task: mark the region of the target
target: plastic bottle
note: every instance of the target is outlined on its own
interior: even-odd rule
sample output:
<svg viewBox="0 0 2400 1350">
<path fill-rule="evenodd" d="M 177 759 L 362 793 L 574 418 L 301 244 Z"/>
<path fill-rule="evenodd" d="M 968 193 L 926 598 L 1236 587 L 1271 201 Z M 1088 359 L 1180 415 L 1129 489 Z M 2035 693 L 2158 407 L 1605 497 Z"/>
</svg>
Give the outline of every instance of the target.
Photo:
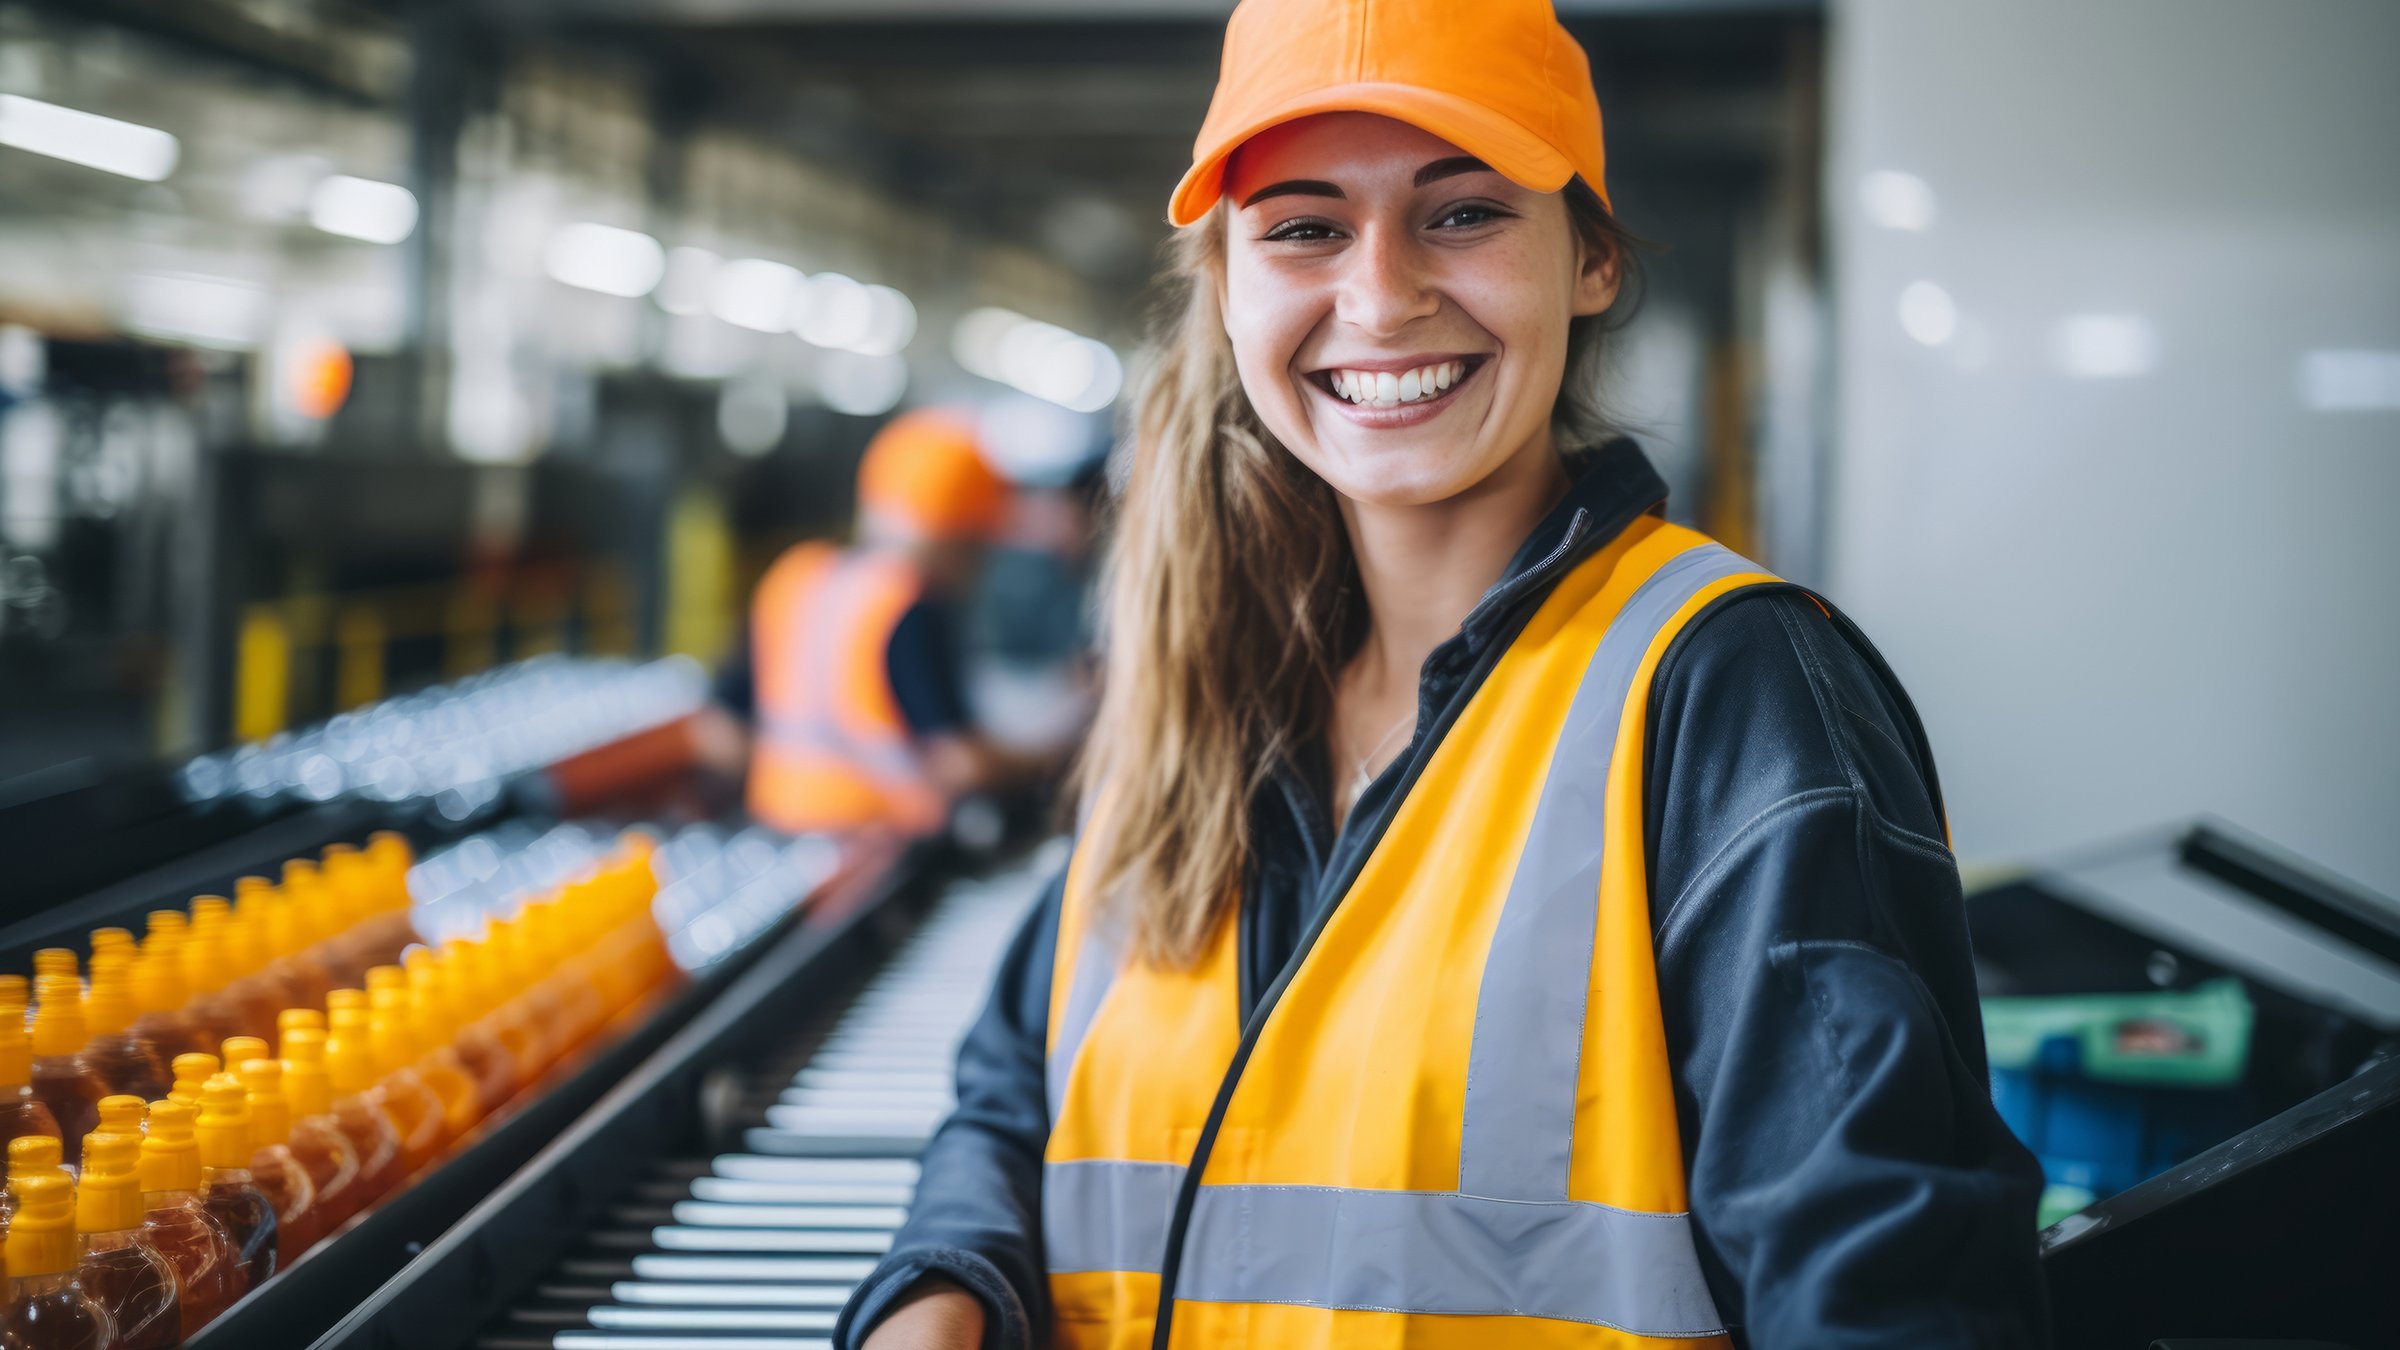
<svg viewBox="0 0 2400 1350">
<path fill-rule="evenodd" d="M 459 966 L 449 953 L 461 944 L 451 943 L 438 955 L 424 948 L 412 948 L 403 959 L 421 1032 L 445 1040 L 475 1087 L 479 1114 L 487 1116 L 515 1095 L 517 1073 L 504 1044 L 482 1023 L 464 988 Z"/>
<path fill-rule="evenodd" d="M 76 1225 L 84 1243 L 76 1277 L 86 1292 L 114 1321 L 122 1350 L 172 1350 L 183 1342 L 180 1289 L 173 1268 L 147 1234 L 138 1165 L 141 1142 L 140 1136 L 103 1130 L 85 1139 L 85 1169 L 77 1190 Z"/>
<path fill-rule="evenodd" d="M 248 1094 L 253 1150 L 248 1165 L 254 1183 L 274 1207 L 278 1224 L 278 1267 L 285 1267 L 317 1239 L 319 1218 L 314 1180 L 290 1147 L 292 1120 L 290 1105 L 282 1088 L 282 1063 L 267 1057 L 264 1042 L 251 1042 L 255 1049 L 228 1040 L 225 1057 Z"/>
<path fill-rule="evenodd" d="M 441 1150 L 446 1127 L 442 1102 L 402 1056 L 395 1058 L 389 1037 L 380 1047 L 372 1035 L 370 1013 L 354 1007 L 333 1008 L 326 1057 L 337 1098 L 357 1094 L 393 1124 L 400 1140 L 401 1175 L 413 1175 Z"/>
<path fill-rule="evenodd" d="M 6 1179 L 12 1180 L 19 1176 L 61 1169 L 62 1153 L 59 1140 L 46 1136 L 33 1135 L 8 1141 L 6 1155 Z M 15 1201 L 13 1194 L 0 1187 L 0 1227 L 4 1227 L 6 1221 L 13 1212 Z"/>
<path fill-rule="evenodd" d="M 69 1168 L 79 1165 L 81 1139 L 97 1125 L 97 1102 L 109 1093 L 105 1084 L 81 1054 L 87 1038 L 80 981 L 73 975 L 54 973 L 37 978 L 38 1003 L 32 1027 L 32 1089 L 55 1121 Z"/>
<path fill-rule="evenodd" d="M 346 1052 L 351 1062 L 339 1073 L 333 1067 L 328 1033 L 298 1027 L 287 1035 L 284 1047 L 287 1090 L 295 1097 L 296 1135 L 304 1138 L 318 1120 L 330 1120 L 350 1150 L 356 1171 L 339 1205 L 331 1211 L 328 1229 L 346 1220 L 398 1185 L 405 1175 L 400 1135 L 394 1121 L 363 1094 L 373 1083 L 372 1058 L 364 1046 Z"/>
<path fill-rule="evenodd" d="M 225 996 L 236 1005 L 249 1034 L 264 1037 L 272 1033 L 275 1013 L 300 1000 L 284 983 L 273 963 L 268 941 L 265 897 L 274 891 L 273 884 L 261 876 L 237 878 L 233 905 L 225 930 L 224 948 L 228 981 Z"/>
<path fill-rule="evenodd" d="M 194 1134 L 195 1108 L 169 1099 L 152 1102 L 140 1153 L 139 1174 L 145 1210 L 144 1233 L 175 1271 L 180 1296 L 183 1334 L 188 1340 L 245 1293 L 248 1284 L 231 1235 L 203 1203 L 201 1163 Z"/>
<path fill-rule="evenodd" d="M 235 1075 L 220 1073 L 207 1081 L 196 1126 L 207 1209 L 223 1223 L 235 1241 L 238 1258 L 252 1288 L 270 1277 L 277 1267 L 280 1236 L 278 1215 L 270 1198 L 256 1185 L 248 1165 L 253 1152 L 251 1117 L 247 1091 Z"/>
<path fill-rule="evenodd" d="M 55 1118 L 31 1088 L 33 1056 L 21 1006 L 13 1010 L 0 1002 L 0 1146 L 19 1137 L 38 1135 L 56 1139 L 62 1137 Z"/>
<path fill-rule="evenodd" d="M 208 1036 L 207 1043 L 212 1046 L 232 1035 L 258 1034 L 243 1003 L 231 994 L 231 957 L 227 946 L 232 919 L 230 903 L 225 897 L 203 895 L 192 900 L 189 928 L 179 948 L 189 996 L 185 1011 Z"/>
<path fill-rule="evenodd" d="M 284 1038 L 295 1028 L 311 1028 L 320 1032 L 325 1031 L 327 1026 L 325 1013 L 318 1008 L 304 1007 L 295 1007 L 282 1010 L 278 1015 L 277 1023 L 278 1035 L 277 1047 L 280 1054 Z"/>
<path fill-rule="evenodd" d="M 99 1105 L 99 1132 L 140 1136 L 146 1125 L 148 1102 L 142 1098 L 120 1094 L 103 1098 Z"/>
<path fill-rule="evenodd" d="M 62 975 L 69 978 L 80 978 L 77 954 L 73 950 L 65 948 L 45 948 L 35 951 L 33 959 L 34 975 L 37 987 L 42 977 Z"/>
<path fill-rule="evenodd" d="M 54 1170 L 11 1180 L 9 1187 L 17 1202 L 4 1247 L 11 1288 L 7 1306 L 0 1314 L 0 1334 L 11 1336 L 27 1350 L 115 1350 L 118 1332 L 109 1314 L 88 1296 L 75 1278 L 79 1257 L 72 1183 L 62 1171 Z"/>
<path fill-rule="evenodd" d="M 276 887 L 261 897 L 263 931 L 273 967 L 287 992 L 282 1007 L 315 1008 L 336 984 L 329 967 L 313 951 L 299 903 L 285 888 Z"/>
<path fill-rule="evenodd" d="M 135 1014 L 127 953 L 117 950 L 95 952 L 91 966 L 91 984 L 83 1005 L 90 1039 L 83 1053 L 109 1093 L 137 1095 L 145 1100 L 165 1094 L 171 1081 L 167 1065 L 150 1039 L 132 1030 Z"/>
<path fill-rule="evenodd" d="M 137 953 L 130 972 L 131 988 L 136 1014 L 131 1030 L 151 1042 L 162 1058 L 170 1063 L 175 1055 L 201 1049 L 207 1044 L 204 1030 L 184 1011 L 185 991 L 179 950 L 173 939 L 154 934 L 151 945 Z"/>
<path fill-rule="evenodd" d="M 371 1035 L 390 1040 L 388 1047 L 378 1041 L 378 1062 L 397 1062 L 412 1066 L 443 1104 L 445 1143 L 464 1136 L 482 1116 L 481 1094 L 438 1026 L 428 1026 L 401 966 L 370 968 Z"/>
<path fill-rule="evenodd" d="M 168 1096 L 197 1110 L 203 1102 L 203 1090 L 208 1079 L 222 1071 L 221 1062 L 215 1054 L 203 1050 L 176 1056 L 173 1065 L 173 1082 Z"/>
<path fill-rule="evenodd" d="M 138 946 L 129 930 L 114 926 L 95 929 L 90 933 L 90 949 L 93 959 L 112 953 L 122 954 L 129 959 L 138 953 Z"/>
<path fill-rule="evenodd" d="M 370 931 L 376 934 L 380 963 L 396 963 L 407 947 L 423 940 L 414 928 L 411 898 L 408 889 L 408 874 L 414 863 L 413 849 L 403 834 L 389 830 L 373 833 L 364 852 L 370 880 Z"/>
</svg>

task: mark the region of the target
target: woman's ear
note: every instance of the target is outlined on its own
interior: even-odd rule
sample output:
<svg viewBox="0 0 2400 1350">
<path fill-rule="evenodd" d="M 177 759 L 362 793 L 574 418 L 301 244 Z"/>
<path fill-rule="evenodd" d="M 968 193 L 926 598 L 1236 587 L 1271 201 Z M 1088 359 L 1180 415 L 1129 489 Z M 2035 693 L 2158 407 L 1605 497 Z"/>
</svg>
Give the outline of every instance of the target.
<svg viewBox="0 0 2400 1350">
<path fill-rule="evenodd" d="M 1578 317 L 1596 315 L 1608 309 L 1617 298 L 1622 278 L 1619 255 L 1615 249 L 1590 243 L 1579 235 L 1576 239 L 1577 267 L 1571 313 Z"/>
</svg>

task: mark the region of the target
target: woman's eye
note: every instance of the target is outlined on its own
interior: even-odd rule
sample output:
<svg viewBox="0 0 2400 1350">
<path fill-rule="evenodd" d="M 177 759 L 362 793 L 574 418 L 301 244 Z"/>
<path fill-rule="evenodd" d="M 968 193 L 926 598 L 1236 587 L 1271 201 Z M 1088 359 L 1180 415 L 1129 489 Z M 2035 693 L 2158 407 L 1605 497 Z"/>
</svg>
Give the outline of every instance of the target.
<svg viewBox="0 0 2400 1350">
<path fill-rule="evenodd" d="M 1321 222 L 1311 221 L 1295 221 L 1279 225 L 1262 237 L 1269 242 L 1312 242 L 1334 237 L 1331 227 Z"/>
<path fill-rule="evenodd" d="M 1501 218 L 1507 213 L 1496 208 L 1483 205 L 1462 205 L 1451 209 L 1435 221 L 1435 227 L 1467 228 Z"/>
</svg>

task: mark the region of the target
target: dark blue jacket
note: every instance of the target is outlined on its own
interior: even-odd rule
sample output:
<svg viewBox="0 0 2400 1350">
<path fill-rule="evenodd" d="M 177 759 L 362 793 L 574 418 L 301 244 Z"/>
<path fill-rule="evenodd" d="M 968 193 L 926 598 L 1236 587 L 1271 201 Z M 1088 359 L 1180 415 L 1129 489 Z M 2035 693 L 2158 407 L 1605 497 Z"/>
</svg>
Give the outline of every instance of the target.
<svg viewBox="0 0 2400 1350">
<path fill-rule="evenodd" d="M 2039 1168 L 1993 1111 L 1959 882 L 1921 729 L 1897 682 L 1858 631 L 1794 588 L 1737 590 L 1691 623 L 1668 651 L 1653 683 L 1646 765 L 1647 844 L 1658 974 L 1701 1261 L 1718 1309 L 1752 1349 L 2047 1345 L 2047 1313 L 2035 1246 Z M 958 1109 L 929 1145 L 915 1208 L 888 1256 L 845 1309 L 835 1344 L 853 1348 L 912 1280 L 939 1271 L 985 1302 L 991 1348 L 1044 1344 L 1048 1313 L 1038 1211 L 1046 1119 L 1043 1052 L 1061 881 L 1055 880 L 1003 959 L 990 1003 L 959 1054 Z M 1418 739 L 1363 793 L 1341 831 L 1330 828 L 1323 766 L 1278 771 L 1253 805 L 1257 863 L 1241 909 L 1242 1006 L 1245 1020 L 1380 833 L 1390 806 L 1499 653 L 1562 574 L 1666 496 L 1663 482 L 1630 441 L 1576 459 L 1570 496 L 1531 535 L 1504 577 L 1423 667 Z"/>
</svg>

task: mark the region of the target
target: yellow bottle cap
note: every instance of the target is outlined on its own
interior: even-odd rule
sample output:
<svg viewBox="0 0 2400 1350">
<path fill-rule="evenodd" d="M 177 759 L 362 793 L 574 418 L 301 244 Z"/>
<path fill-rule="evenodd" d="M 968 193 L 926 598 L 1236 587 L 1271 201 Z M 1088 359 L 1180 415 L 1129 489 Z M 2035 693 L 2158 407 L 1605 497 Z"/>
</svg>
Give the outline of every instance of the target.
<svg viewBox="0 0 2400 1350">
<path fill-rule="evenodd" d="M 248 1036 L 236 1036 L 225 1039 L 221 1045 L 221 1063 L 224 1071 L 238 1073 L 240 1065 L 250 1059 L 268 1058 L 271 1052 L 264 1039 Z"/>
<path fill-rule="evenodd" d="M 188 918 L 182 910 L 162 909 L 148 913 L 146 921 L 145 949 L 150 942 L 163 936 L 180 937 L 188 932 Z"/>
<path fill-rule="evenodd" d="M 251 877 L 240 881 L 256 883 L 244 892 L 237 882 L 237 893 L 231 921 L 227 930 L 227 944 L 230 964 L 238 975 L 250 975 L 262 970 L 273 958 L 268 930 L 268 905 L 275 888 L 263 878 Z"/>
<path fill-rule="evenodd" d="M 38 1057 L 72 1056 L 80 1052 L 88 1042 L 89 1036 L 83 1008 L 83 992 L 77 976 L 54 973 L 37 978 L 38 1001 L 31 1031 L 33 1052 Z"/>
<path fill-rule="evenodd" d="M 179 940 L 171 937 L 154 938 L 137 959 L 132 969 L 131 988 L 135 1006 L 140 1014 L 163 1014 L 178 1011 L 188 999 L 182 972 Z"/>
<path fill-rule="evenodd" d="M 197 1108 L 201 1103 L 206 1082 L 221 1071 L 222 1063 L 216 1055 L 200 1052 L 189 1052 L 175 1057 L 171 1063 L 175 1081 L 169 1095 L 173 1099 Z"/>
<path fill-rule="evenodd" d="M 278 887 L 266 894 L 261 901 L 261 931 L 264 936 L 264 946 L 270 959 L 278 960 L 290 957 L 305 949 L 308 944 L 303 935 L 298 906 L 290 894 Z"/>
<path fill-rule="evenodd" d="M 182 946 L 182 965 L 189 993 L 196 995 L 213 993 L 223 988 L 231 979 L 228 933 L 231 921 L 229 902 L 222 897 L 202 896 L 194 898 L 188 932 Z"/>
<path fill-rule="evenodd" d="M 127 1094 L 114 1094 L 101 1099 L 97 1107 L 100 1130 L 111 1133 L 138 1136 L 143 1132 L 149 1105 L 139 1096 Z"/>
<path fill-rule="evenodd" d="M 294 1116 L 302 1118 L 327 1114 L 331 1109 L 333 1085 L 327 1066 L 326 1052 L 327 1042 L 326 1033 L 318 1028 L 293 1028 L 285 1035 L 283 1047 L 284 1090 Z"/>
<path fill-rule="evenodd" d="M 207 1080 L 195 1129 L 202 1166 L 217 1169 L 247 1169 L 253 1150 L 253 1118 L 247 1089 L 236 1075 L 221 1072 Z"/>
<path fill-rule="evenodd" d="M 357 849 L 347 843 L 327 846 L 322 855 L 321 873 L 329 892 L 333 910 L 338 916 L 338 928 L 345 930 L 371 913 L 370 879 L 362 874 L 367 865 Z"/>
<path fill-rule="evenodd" d="M 325 1062 L 334 1094 L 345 1096 L 365 1091 L 373 1085 L 379 1075 L 369 1033 L 367 1013 L 354 1009 L 340 1009 L 331 1014 L 331 1028 L 325 1043 Z"/>
<path fill-rule="evenodd" d="M 410 903 L 407 891 L 407 874 L 414 862 L 413 848 L 403 834 L 389 830 L 377 832 L 370 837 L 367 853 L 379 870 L 384 887 L 380 911 L 407 909 Z"/>
<path fill-rule="evenodd" d="M 346 1009 L 365 1011 L 370 1007 L 367 992 L 359 989 L 334 989 L 326 995 L 327 1012 L 329 1019 L 335 1014 Z"/>
<path fill-rule="evenodd" d="M 288 1008 L 278 1014 L 277 1024 L 279 1037 L 287 1037 L 291 1031 L 300 1028 L 311 1028 L 321 1031 L 326 1029 L 326 1019 L 323 1011 L 311 1008 Z"/>
<path fill-rule="evenodd" d="M 84 1138 L 82 1173 L 77 1189 L 76 1228 L 83 1233 L 116 1232 L 140 1227 L 145 1218 L 139 1164 L 143 1140 L 139 1135 L 110 1129 L 105 1127 Z"/>
<path fill-rule="evenodd" d="M 46 948 L 35 951 L 33 959 L 34 972 L 37 982 L 42 976 L 63 975 L 72 978 L 79 977 L 78 955 L 70 948 Z"/>
<path fill-rule="evenodd" d="M 8 1175 L 12 1177 L 63 1165 L 63 1152 L 61 1141 L 54 1137 L 42 1135 L 27 1135 L 10 1140 L 7 1147 Z"/>
<path fill-rule="evenodd" d="M 29 1036 L 21 1017 L 0 1016 L 0 1090 L 23 1089 L 31 1083 L 32 1050 Z"/>
<path fill-rule="evenodd" d="M 177 1100 L 169 1099 L 151 1102 L 139 1163 L 140 1182 L 145 1192 L 198 1190 L 202 1181 L 201 1163 L 194 1128 L 198 1107 Z"/>
<path fill-rule="evenodd" d="M 279 1060 L 254 1056 L 239 1063 L 237 1070 L 241 1082 L 249 1093 L 254 1149 L 289 1143 L 293 1108 L 284 1090 L 284 1066 Z"/>
<path fill-rule="evenodd" d="M 78 1261 L 78 1245 L 75 1234 L 73 1186 L 64 1172 L 55 1170 L 11 1179 L 8 1187 L 16 1202 L 6 1237 L 6 1266 L 12 1280 L 73 1271 Z"/>
<path fill-rule="evenodd" d="M 407 977 L 403 967 L 395 965 L 380 965 L 368 969 L 366 973 L 366 988 L 370 996 L 386 990 L 395 990 L 405 992 L 408 986 Z"/>
<path fill-rule="evenodd" d="M 375 991 L 369 1024 L 370 1042 L 379 1073 L 389 1074 L 414 1064 L 425 1051 L 418 1041 L 406 990 L 387 989 Z"/>
<path fill-rule="evenodd" d="M 30 989 L 27 977 L 13 974 L 0 975 L 0 1007 L 14 1006 L 21 1021 L 23 1012 L 30 1005 Z"/>
<path fill-rule="evenodd" d="M 83 1001 L 88 1033 L 94 1038 L 122 1035 L 129 1029 L 136 1013 L 130 970 L 131 959 L 125 951 L 96 951 L 92 959 L 90 987 Z"/>
<path fill-rule="evenodd" d="M 411 1005 L 421 1039 L 428 1047 L 453 1042 L 463 1021 L 449 964 L 426 948 L 412 948 L 405 957 Z"/>
<path fill-rule="evenodd" d="M 133 935 L 128 929 L 113 926 L 94 929 L 90 935 L 90 947 L 95 961 L 104 953 L 121 952 L 129 957 L 138 949 Z"/>
</svg>

